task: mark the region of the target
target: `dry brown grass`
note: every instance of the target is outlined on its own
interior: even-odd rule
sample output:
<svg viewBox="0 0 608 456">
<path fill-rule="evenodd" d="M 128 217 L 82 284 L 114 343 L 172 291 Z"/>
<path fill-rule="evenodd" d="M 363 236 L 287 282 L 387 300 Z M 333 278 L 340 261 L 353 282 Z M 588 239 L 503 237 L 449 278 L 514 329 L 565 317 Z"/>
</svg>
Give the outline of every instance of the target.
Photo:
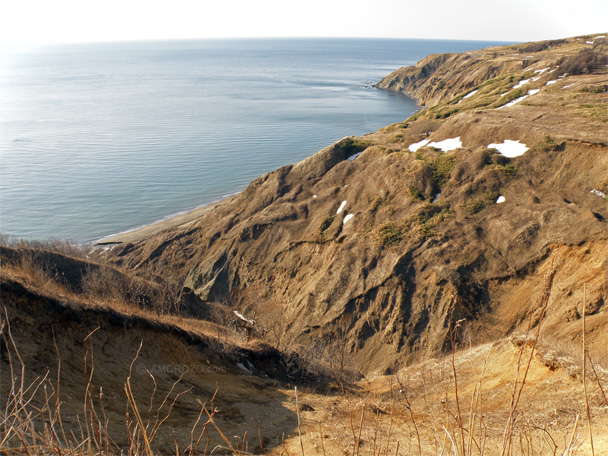
<svg viewBox="0 0 608 456">
<path fill-rule="evenodd" d="M 8 319 L 5 314 L 0 321 L 0 334 L 10 369 L 10 385 L 0 413 L 0 454 L 33 456 L 42 455 L 110 455 L 151 456 L 159 453 L 155 449 L 155 439 L 161 435 L 173 432 L 165 423 L 173 412 L 181 397 L 190 390 L 178 392 L 176 388 L 183 376 L 173 383 L 167 394 L 159 399 L 155 398 L 156 384 L 153 374 L 148 373 L 155 385 L 151 396 L 143 401 L 131 387 L 132 370 L 139 354 L 139 349 L 132 363 L 124 384 L 125 425 L 128 445 L 118 446 L 108 426 L 109 420 L 106 415 L 107 402 L 102 389 L 92 384 L 95 365 L 91 337 L 97 330 L 90 333 L 84 340 L 86 351 L 84 355 L 86 383 L 83 387 L 85 391 L 81 417 L 77 417 L 77 426 L 64 424 L 60 394 L 60 383 L 61 359 L 55 381 L 49 371 L 42 377 L 37 377 L 31 383 L 26 382 L 26 366 L 12 336 Z M 199 401 L 200 411 L 197 417 L 192 417 L 189 441 L 179 440 L 173 433 L 176 455 L 206 455 L 218 447 L 210 445 L 212 441 L 209 429 L 216 426 L 214 420 L 217 410 L 214 405 L 217 388 L 208 405 Z M 226 438 L 226 443 L 232 454 L 240 454 Z"/>
<path fill-rule="evenodd" d="M 598 455 L 608 447 L 608 431 L 605 368 L 593 360 L 583 372 L 577 360 L 592 359 L 584 348 L 563 342 L 560 348 L 540 338 L 556 266 L 547 273 L 526 333 L 512 340 L 458 351 L 453 336 L 451 355 L 403 369 L 397 374 L 345 385 L 339 353 L 332 352 L 335 390 L 330 394 L 308 391 L 281 390 L 286 394 L 295 397 L 294 411 L 298 419 L 297 433 L 276 439 L 274 449 L 260 437 L 260 450 L 263 454 L 442 455 L 463 456 L 484 455 L 525 456 L 589 454 L 593 447 Z M 163 427 L 183 392 L 177 392 L 174 384 L 159 402 L 154 397 L 143 400 L 132 386 L 130 372 L 125 380 L 123 397 L 128 445 L 120 448 L 113 438 L 105 412 L 103 393 L 91 383 L 95 366 L 89 334 L 85 340 L 87 375 L 82 415 L 77 426 L 65 426 L 61 410 L 59 372 L 56 381 L 50 372 L 26 384 L 26 368 L 3 317 L 1 333 L 9 360 L 11 385 L 0 415 L 0 450 L 8 454 L 55 454 L 78 455 L 109 454 L 156 455 L 155 441 L 161 433 L 171 432 Z M 77 293 L 55 276 L 32 255 L 23 255 L 16 261 L 2 263 L 2 276 L 25 283 L 69 305 L 85 309 L 100 308 L 153 320 L 217 338 L 218 344 L 247 343 L 244 339 L 216 324 L 160 313 L 125 299 L 95 298 L 95 294 Z M 176 441 L 176 454 L 248 454 L 243 435 L 241 448 L 225 435 L 215 420 L 215 409 L 212 398 L 210 407 L 201 402 L 198 416 L 194 416 L 189 441 Z M 220 448 L 211 447 L 210 429 L 225 442 Z M 588 427 L 593 429 L 594 446 L 584 431 Z M 452 322 L 450 334 L 454 335 L 459 322 Z"/>
</svg>

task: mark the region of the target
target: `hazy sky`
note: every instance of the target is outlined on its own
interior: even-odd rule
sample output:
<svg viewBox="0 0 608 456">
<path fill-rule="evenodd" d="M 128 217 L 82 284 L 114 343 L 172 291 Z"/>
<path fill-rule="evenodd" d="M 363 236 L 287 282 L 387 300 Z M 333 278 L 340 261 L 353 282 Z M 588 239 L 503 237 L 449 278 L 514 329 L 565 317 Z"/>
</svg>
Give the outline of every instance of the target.
<svg viewBox="0 0 608 456">
<path fill-rule="evenodd" d="M 89 0 L 2 0 L 0 8 L 0 45 L 70 42 L 225 37 L 370 37 L 421 38 L 529 41 L 605 32 L 608 15 L 608 0 L 504 0 L 499 2 L 483 0 L 260 0 L 108 0 L 93 2 Z"/>
</svg>

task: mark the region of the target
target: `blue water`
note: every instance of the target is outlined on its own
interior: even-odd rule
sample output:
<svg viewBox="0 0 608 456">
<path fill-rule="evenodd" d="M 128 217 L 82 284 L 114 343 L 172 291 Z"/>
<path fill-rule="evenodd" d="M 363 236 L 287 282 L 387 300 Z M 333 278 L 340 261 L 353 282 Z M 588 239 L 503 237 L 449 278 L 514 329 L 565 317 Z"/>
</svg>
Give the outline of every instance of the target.
<svg viewBox="0 0 608 456">
<path fill-rule="evenodd" d="M 344 39 L 260 39 L 252 40 L 218 40 L 65 45 L 41 48 L 20 54 L 4 55 L 0 58 L 0 232 L 27 239 L 57 238 L 88 242 L 209 203 L 244 189 L 251 180 L 283 165 L 297 162 L 344 136 L 366 134 L 388 124 L 404 120 L 417 110 L 414 101 L 404 96 L 368 87 L 395 69 L 412 64 L 431 53 L 464 51 L 498 44 L 489 42 L 416 40 Z"/>
</svg>

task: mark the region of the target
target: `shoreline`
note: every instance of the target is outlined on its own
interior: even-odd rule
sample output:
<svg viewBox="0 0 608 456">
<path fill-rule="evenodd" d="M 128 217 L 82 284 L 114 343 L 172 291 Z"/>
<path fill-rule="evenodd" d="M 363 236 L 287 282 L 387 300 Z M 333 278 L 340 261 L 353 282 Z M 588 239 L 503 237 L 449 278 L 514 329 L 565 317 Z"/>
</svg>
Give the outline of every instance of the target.
<svg viewBox="0 0 608 456">
<path fill-rule="evenodd" d="M 92 246 L 108 246 L 138 242 L 159 233 L 176 227 L 185 225 L 194 221 L 210 212 L 217 207 L 234 199 L 240 192 L 239 193 L 223 198 L 218 201 L 201 206 L 194 209 L 179 213 L 149 224 L 127 230 L 120 233 L 110 235 L 93 242 Z"/>
</svg>

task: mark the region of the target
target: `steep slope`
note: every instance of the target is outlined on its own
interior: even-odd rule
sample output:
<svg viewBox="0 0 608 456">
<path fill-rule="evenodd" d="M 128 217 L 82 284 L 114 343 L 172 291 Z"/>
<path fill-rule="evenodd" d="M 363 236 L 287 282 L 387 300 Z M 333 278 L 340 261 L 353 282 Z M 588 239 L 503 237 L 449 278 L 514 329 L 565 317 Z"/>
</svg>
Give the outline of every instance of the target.
<svg viewBox="0 0 608 456">
<path fill-rule="evenodd" d="M 260 451 L 260 446 L 273 446 L 278 434 L 293 432 L 297 421 L 289 397 L 278 386 L 278 381 L 291 381 L 289 359 L 270 347 L 255 343 L 249 344 L 207 330 L 194 320 L 182 319 L 163 320 L 153 314 L 145 316 L 73 301 L 68 296 L 43 293 L 4 271 L 0 275 L 0 395 L 3 403 L 0 448 L 10 454 L 49 454 L 43 450 L 47 444 L 56 454 L 62 454 L 62 447 L 89 445 L 88 452 L 78 454 L 99 454 L 93 449 L 102 447 L 104 454 L 142 451 L 140 444 L 132 441 L 143 436 L 135 424 L 136 414 L 142 415 L 152 454 L 174 454 L 178 448 L 184 450 L 200 437 L 199 451 L 227 445 L 215 426 L 228 436 L 232 445 L 246 445 L 251 451 Z M 209 424 L 203 405 L 213 415 L 215 425 Z M 132 393 L 132 403 L 126 393 L 127 383 Z M 55 436 L 44 431 L 54 427 Z"/>
<path fill-rule="evenodd" d="M 169 265 L 179 270 L 185 288 L 194 292 L 203 302 L 220 302 L 248 315 L 273 315 L 273 319 L 259 319 L 260 333 L 279 332 L 278 340 L 296 347 L 313 347 L 319 356 L 329 356 L 342 346 L 356 367 L 366 373 L 381 372 L 423 355 L 443 351 L 450 322 L 463 319 L 460 335 L 480 342 L 509 334 L 535 312 L 535 299 L 547 271 L 557 268 L 552 288 L 548 326 L 563 334 L 580 315 L 584 283 L 589 314 L 597 315 L 591 343 L 604 343 L 608 318 L 607 291 L 608 217 L 608 166 L 606 98 L 606 38 L 582 37 L 553 42 L 495 48 L 469 53 L 431 56 L 412 68 L 401 69 L 380 82 L 377 87 L 403 91 L 418 98 L 427 108 L 406 121 L 359 138 L 346 138 L 296 165 L 284 167 L 253 181 L 245 191 L 194 221 L 136 242 L 114 246 L 109 255 L 117 264 L 131 268 L 154 267 L 160 272 Z M 523 155 L 512 157 L 510 140 L 528 147 Z M 439 150 L 445 144 L 456 144 L 450 151 Z"/>
</svg>

